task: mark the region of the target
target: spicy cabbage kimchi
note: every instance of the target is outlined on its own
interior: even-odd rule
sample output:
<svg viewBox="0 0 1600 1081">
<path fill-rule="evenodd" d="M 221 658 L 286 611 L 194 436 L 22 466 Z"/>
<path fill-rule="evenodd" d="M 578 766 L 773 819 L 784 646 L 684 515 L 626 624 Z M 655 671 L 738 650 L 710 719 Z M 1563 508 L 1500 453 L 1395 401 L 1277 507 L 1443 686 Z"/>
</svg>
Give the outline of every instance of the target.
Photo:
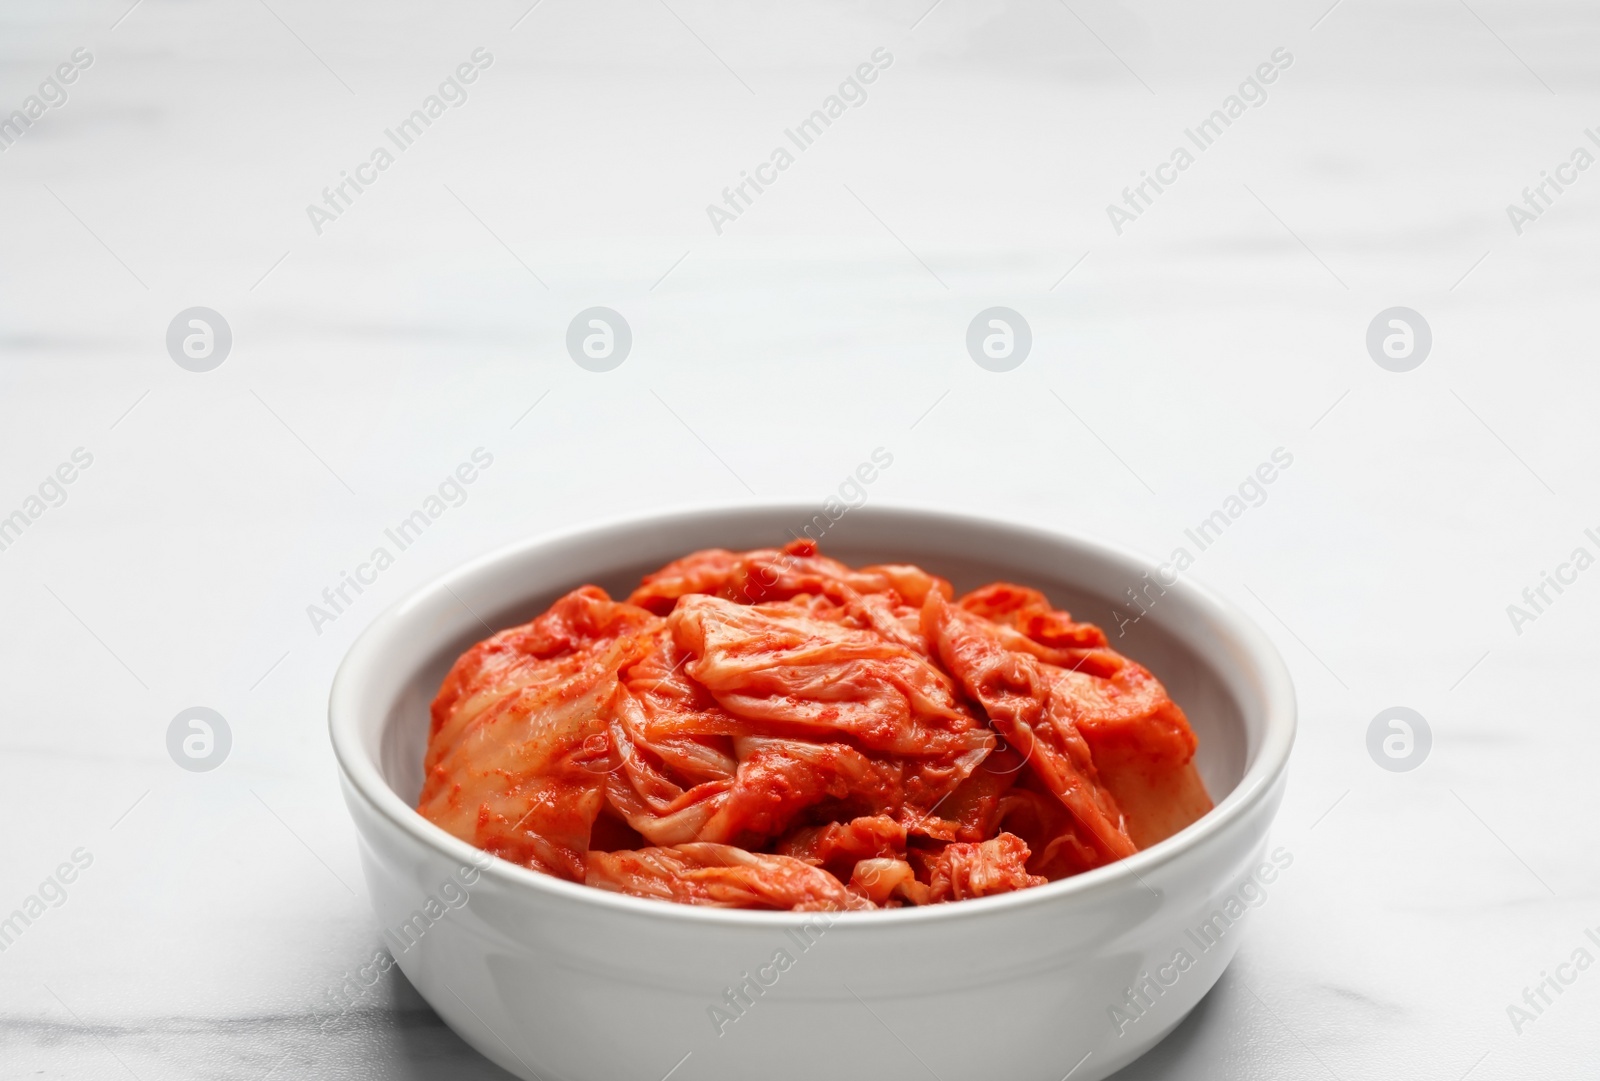
<svg viewBox="0 0 1600 1081">
<path fill-rule="evenodd" d="M 649 574 L 624 602 L 590 584 L 574 589 L 535 619 L 479 642 L 456 661 L 433 703 L 419 812 L 450 833 L 496 856 L 569 881 L 644 898 L 723 907 L 835 911 L 933 904 L 1024 889 L 1096 868 L 1159 842 L 1205 814 L 1213 806 L 1193 762 L 1197 742 L 1183 712 L 1149 671 L 1111 648 L 1101 629 L 1057 609 L 1037 590 L 998 581 L 957 598 L 949 582 L 911 565 L 846 566 L 803 539 L 780 549 L 698 551 Z"/>
</svg>

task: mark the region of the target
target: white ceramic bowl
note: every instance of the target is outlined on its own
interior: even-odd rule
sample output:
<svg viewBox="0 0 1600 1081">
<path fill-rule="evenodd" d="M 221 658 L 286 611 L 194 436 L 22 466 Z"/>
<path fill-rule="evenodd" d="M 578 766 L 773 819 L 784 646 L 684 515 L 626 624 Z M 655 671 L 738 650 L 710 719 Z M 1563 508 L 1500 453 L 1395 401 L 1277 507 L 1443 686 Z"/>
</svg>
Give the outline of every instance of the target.
<svg viewBox="0 0 1600 1081">
<path fill-rule="evenodd" d="M 1182 1019 L 1219 978 L 1249 924 L 1225 916 L 1272 886 L 1265 836 L 1280 801 L 1295 725 L 1293 685 L 1274 647 L 1243 613 L 1187 580 L 1173 584 L 1120 639 L 1111 606 L 1152 565 L 1104 545 L 1053 531 L 934 511 L 863 506 L 833 523 L 800 504 L 737 507 L 654 515 L 515 544 L 434 581 L 378 617 L 353 645 L 333 682 L 330 729 L 384 941 L 413 985 L 464 1040 L 514 1075 L 551 1081 L 833 1078 L 1050 1081 L 1101 1079 L 1145 1052 Z M 644 573 L 696 548 L 776 546 L 809 525 L 826 553 L 849 562 L 911 561 L 952 580 L 959 591 L 1002 578 L 1043 589 L 1055 603 L 1106 627 L 1116 646 L 1152 669 L 1187 713 L 1199 739 L 1198 766 L 1217 804 L 1211 813 L 1173 838 L 1118 863 L 1041 887 L 973 901 L 832 916 L 710 909 L 631 898 L 559 880 L 486 856 L 416 814 L 430 702 L 453 659 L 493 629 L 527 621 L 572 587 L 592 581 L 623 597 Z"/>
</svg>

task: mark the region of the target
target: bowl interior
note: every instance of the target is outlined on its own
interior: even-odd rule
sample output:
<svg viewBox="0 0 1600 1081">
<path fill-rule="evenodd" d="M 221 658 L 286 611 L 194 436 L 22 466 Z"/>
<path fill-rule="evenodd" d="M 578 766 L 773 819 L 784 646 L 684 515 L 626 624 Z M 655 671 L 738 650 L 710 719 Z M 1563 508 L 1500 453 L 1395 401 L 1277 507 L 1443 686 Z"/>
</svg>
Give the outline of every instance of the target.
<svg viewBox="0 0 1600 1081">
<path fill-rule="evenodd" d="M 815 516 L 814 507 L 786 506 L 697 512 L 610 526 L 513 547 L 475 562 L 419 591 L 385 615 L 373 627 L 388 655 L 379 660 L 379 693 L 362 736 L 387 786 L 410 807 L 420 795 L 430 702 L 455 658 L 494 630 L 528 621 L 570 589 L 593 582 L 619 598 L 627 595 L 645 573 L 700 547 L 750 548 L 780 545 L 803 529 L 820 540 L 822 552 L 852 565 L 886 562 L 915 563 L 952 581 L 958 593 L 1001 579 L 1040 589 L 1058 606 L 1104 628 L 1114 647 L 1152 670 L 1187 714 L 1199 740 L 1196 765 L 1218 804 L 1238 786 L 1266 740 L 1272 674 L 1257 663 L 1262 644 L 1244 639 L 1243 618 L 1184 581 L 1160 590 L 1142 576 L 1148 565 L 1105 547 L 1020 526 L 929 512 L 871 507 L 852 510 L 836 523 Z M 1128 588 L 1145 589 L 1145 615 L 1126 597 Z"/>
</svg>

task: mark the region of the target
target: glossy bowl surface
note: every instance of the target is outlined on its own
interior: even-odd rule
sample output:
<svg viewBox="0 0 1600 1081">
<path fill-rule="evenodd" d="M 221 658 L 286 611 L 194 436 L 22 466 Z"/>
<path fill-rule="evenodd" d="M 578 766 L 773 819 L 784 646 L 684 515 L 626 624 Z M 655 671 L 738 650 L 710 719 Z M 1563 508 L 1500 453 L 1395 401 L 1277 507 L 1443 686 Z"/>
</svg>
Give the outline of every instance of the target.
<svg viewBox="0 0 1600 1081">
<path fill-rule="evenodd" d="M 970 1081 L 1096 1081 L 1138 1057 L 1178 1023 L 1219 978 L 1290 854 L 1266 852 L 1267 831 L 1280 801 L 1295 727 L 1295 698 L 1287 670 L 1265 635 L 1236 608 L 1185 579 L 1160 588 L 1144 576 L 1153 564 L 1105 544 L 1048 529 L 932 510 L 867 506 L 831 521 L 812 505 L 731 506 L 657 514 L 525 541 L 484 556 L 423 587 L 378 617 L 352 646 L 335 679 L 330 700 L 331 736 L 385 945 L 414 986 L 464 1040 L 517 1077 L 549 1081 L 812 1079 L 826 1077 Z M 452 660 L 492 630 L 529 620 L 569 589 L 591 581 L 623 597 L 644 573 L 699 547 L 772 547 L 804 531 L 845 562 L 914 562 L 966 589 L 1000 578 L 1040 588 L 1059 606 L 1105 627 L 1115 646 L 1153 670 L 1188 714 L 1199 738 L 1198 766 L 1218 806 L 1182 833 L 1116 864 L 1045 886 L 989 898 L 919 908 L 835 915 L 716 910 L 631 898 L 556 879 L 487 856 L 417 815 L 429 704 Z M 1126 596 L 1131 587 L 1146 596 L 1142 617 Z"/>
</svg>

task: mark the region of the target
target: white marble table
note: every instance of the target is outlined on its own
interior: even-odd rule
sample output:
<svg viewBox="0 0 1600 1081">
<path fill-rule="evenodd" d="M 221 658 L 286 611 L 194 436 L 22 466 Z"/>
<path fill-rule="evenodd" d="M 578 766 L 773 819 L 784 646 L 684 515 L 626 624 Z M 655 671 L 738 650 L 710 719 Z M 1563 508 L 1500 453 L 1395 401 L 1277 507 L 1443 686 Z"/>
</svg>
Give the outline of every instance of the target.
<svg viewBox="0 0 1600 1081">
<path fill-rule="evenodd" d="M 1275 840 L 1295 855 L 1223 983 L 1132 1078 L 1577 1077 L 1600 1061 L 1600 972 L 1560 968 L 1600 922 L 1594 670 L 1600 570 L 1584 569 L 1515 625 L 1507 610 L 1600 534 L 1592 325 L 1600 170 L 1572 171 L 1516 229 L 1506 207 L 1571 158 L 1600 119 L 1593 12 L 1556 2 L 1228 4 L 1057 2 L 746 6 L 701 2 L 317 5 L 301 0 L 11 5 L 0 16 L 0 112 L 41 104 L 0 156 L 0 515 L 24 514 L 0 555 L 0 669 L 6 693 L 0 913 L 34 913 L 0 954 L 0 1078 L 504 1077 L 449 1033 L 396 972 L 334 1026 L 333 989 L 378 946 L 324 731 L 332 669 L 367 619 L 430 575 L 507 540 L 616 513 L 691 501 L 824 497 L 876 446 L 895 456 L 870 498 L 972 509 L 1094 532 L 1164 558 L 1280 446 L 1294 461 L 1188 572 L 1239 600 L 1279 642 L 1301 693 L 1302 730 Z M 478 447 L 493 466 L 363 593 L 315 629 L 306 611 Z M 892 57 L 867 90 L 717 233 L 708 210 L 877 49 Z M 1033 351 L 1014 372 L 983 371 L 965 351 L 968 321 L 990 306 L 1014 308 L 1031 324 Z M 625 314 L 633 350 L 613 372 L 585 372 L 566 353 L 567 322 L 596 304 Z M 1367 355 L 1367 323 L 1394 305 L 1423 313 L 1434 341 L 1420 368 L 1391 373 Z M 1392 705 L 1424 715 L 1434 742 L 1420 769 L 1388 772 L 1366 750 L 1369 721 Z M 198 305 L 227 319 L 232 350 L 214 371 L 185 371 L 165 348 L 169 321 Z M 212 772 L 180 770 L 166 748 L 170 721 L 197 705 L 225 717 L 232 748 Z M 1186 136 L 1276 49 L 1293 61 L 1205 148 Z M 1195 161 L 1163 185 L 1118 236 L 1106 206 L 1188 143 Z M 465 62 L 474 76 L 415 136 L 386 136 Z M 1547 973 L 1575 977 L 1531 1021 L 1510 1015 Z M 306 208 L 359 166 L 367 181 L 315 225 Z M 62 63 L 74 81 L 40 92 Z"/>
</svg>

